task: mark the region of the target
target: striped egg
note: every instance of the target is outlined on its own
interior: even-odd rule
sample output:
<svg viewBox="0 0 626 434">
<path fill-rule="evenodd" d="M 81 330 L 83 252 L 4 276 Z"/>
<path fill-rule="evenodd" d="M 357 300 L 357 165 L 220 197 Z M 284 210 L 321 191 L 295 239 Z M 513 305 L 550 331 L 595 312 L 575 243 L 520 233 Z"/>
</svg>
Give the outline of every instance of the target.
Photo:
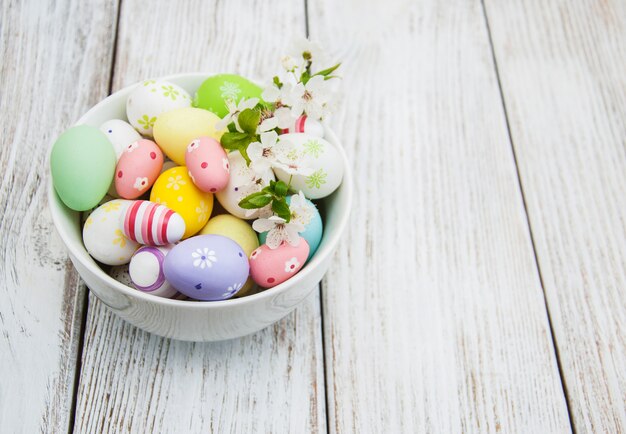
<svg viewBox="0 0 626 434">
<path fill-rule="evenodd" d="M 296 119 L 290 127 L 282 130 L 282 134 L 293 133 L 307 133 L 317 137 L 324 138 L 324 128 L 322 124 L 318 121 L 314 119 L 308 118 L 305 114 Z"/>
<path fill-rule="evenodd" d="M 163 246 L 159 247 L 145 246 L 138 249 L 133 256 L 128 267 L 128 271 L 132 284 L 137 290 L 161 297 L 168 298 L 172 298 L 180 293 L 172 287 L 170 283 L 166 281 L 163 271 L 163 261 L 173 246 Z"/>
<path fill-rule="evenodd" d="M 182 238 L 185 231 L 185 223 L 181 216 L 168 208 L 162 205 L 148 201 L 139 200 L 133 201 L 122 218 L 123 233 L 132 240 L 145 245 L 160 246 L 177 242 Z"/>
</svg>

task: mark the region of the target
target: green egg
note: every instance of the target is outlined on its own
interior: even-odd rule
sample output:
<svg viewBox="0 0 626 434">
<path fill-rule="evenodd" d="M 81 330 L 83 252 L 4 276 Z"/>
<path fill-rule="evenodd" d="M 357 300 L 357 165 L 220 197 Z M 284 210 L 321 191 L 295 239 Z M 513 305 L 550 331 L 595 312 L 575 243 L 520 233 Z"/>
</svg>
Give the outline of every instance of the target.
<svg viewBox="0 0 626 434">
<path fill-rule="evenodd" d="M 53 184 L 57 193 L 66 206 L 77 211 L 85 211 L 96 206 L 101 199 L 105 196 L 113 179 L 116 163 L 116 156 L 113 146 L 104 133 L 96 127 L 85 125 L 79 125 L 66 130 L 53 145 L 50 161 Z"/>
<path fill-rule="evenodd" d="M 208 78 L 204 81 L 196 93 L 193 102 L 194 107 L 202 108 L 210 111 L 222 118 L 228 114 L 228 110 L 225 101 L 230 99 L 238 103 L 243 98 L 247 99 L 255 97 L 261 99 L 262 89 L 251 81 L 238 75 L 230 74 L 220 74 Z"/>
</svg>

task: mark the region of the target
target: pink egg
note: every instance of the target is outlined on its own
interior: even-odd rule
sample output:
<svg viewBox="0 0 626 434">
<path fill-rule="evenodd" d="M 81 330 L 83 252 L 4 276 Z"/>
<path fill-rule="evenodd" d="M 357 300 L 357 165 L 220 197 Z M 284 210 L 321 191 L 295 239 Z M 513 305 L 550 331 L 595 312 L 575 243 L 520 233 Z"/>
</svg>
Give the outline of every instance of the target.
<svg viewBox="0 0 626 434">
<path fill-rule="evenodd" d="M 296 274 L 302 267 L 307 259 L 309 251 L 309 246 L 304 238 L 300 238 L 298 246 L 296 247 L 284 242 L 277 248 L 272 250 L 265 244 L 253 251 L 250 256 L 250 274 L 255 283 L 264 288 L 269 288 L 284 282 Z"/>
<path fill-rule="evenodd" d="M 139 200 L 132 203 L 121 217 L 121 224 L 125 235 L 130 239 L 144 245 L 160 246 L 175 243 L 182 239 L 186 227 L 183 218 L 178 214 L 163 205 L 148 201 Z"/>
<path fill-rule="evenodd" d="M 308 118 L 305 114 L 296 119 L 290 127 L 282 130 L 282 134 L 293 133 L 305 133 L 310 134 L 317 137 L 324 138 L 324 128 L 322 124 L 318 121 L 314 119 Z"/>
<path fill-rule="evenodd" d="M 185 156 L 185 161 L 191 178 L 194 183 L 201 191 L 214 193 L 221 190 L 227 186 L 229 179 L 230 168 L 228 159 L 224 150 L 218 141 L 209 137 L 201 137 L 194 140 L 187 146 L 187 150 Z"/>
<path fill-rule="evenodd" d="M 117 192 L 122 198 L 129 199 L 133 199 L 137 198 L 146 192 L 156 180 L 161 170 L 163 163 L 163 154 L 159 147 L 152 140 L 142 139 L 132 143 L 125 148 L 118 161 L 115 173 L 115 187 Z"/>
</svg>

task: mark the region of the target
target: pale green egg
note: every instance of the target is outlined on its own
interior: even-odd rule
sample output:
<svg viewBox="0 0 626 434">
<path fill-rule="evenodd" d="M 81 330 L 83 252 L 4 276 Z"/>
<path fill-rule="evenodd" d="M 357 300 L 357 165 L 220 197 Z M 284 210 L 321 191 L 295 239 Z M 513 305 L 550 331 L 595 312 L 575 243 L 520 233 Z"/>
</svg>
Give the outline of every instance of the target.
<svg viewBox="0 0 626 434">
<path fill-rule="evenodd" d="M 113 146 L 104 133 L 96 127 L 85 125 L 79 125 L 66 130 L 53 145 L 50 162 L 53 184 L 57 193 L 66 206 L 77 211 L 84 211 L 95 207 L 106 194 L 113 179 L 116 162 L 116 156 Z"/>
</svg>

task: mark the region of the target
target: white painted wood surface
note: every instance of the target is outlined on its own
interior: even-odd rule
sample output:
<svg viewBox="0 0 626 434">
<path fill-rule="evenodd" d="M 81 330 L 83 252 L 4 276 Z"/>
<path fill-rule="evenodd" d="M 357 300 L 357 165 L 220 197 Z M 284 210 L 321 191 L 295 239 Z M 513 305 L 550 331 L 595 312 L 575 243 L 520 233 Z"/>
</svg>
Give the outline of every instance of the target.
<svg viewBox="0 0 626 434">
<path fill-rule="evenodd" d="M 613 433 L 626 432 L 626 152 L 626 4 L 622 1 L 601 1 L 507 2 L 487 1 L 486 5 L 517 157 L 540 267 L 563 371 L 573 421 L 578 433 L 594 432 Z"/>
<path fill-rule="evenodd" d="M 117 6 L 107 1 L 93 1 L 90 7 L 79 2 L 2 1 L 0 21 L 0 118 L 3 124 L 0 139 L 0 217 L 0 433 L 67 432 L 72 412 L 76 358 L 85 292 L 54 229 L 46 205 L 46 188 L 48 169 L 46 154 L 50 143 L 81 114 L 107 94 L 109 79 L 109 65 L 111 61 Z"/>
<path fill-rule="evenodd" d="M 356 189 L 353 227 L 347 232 L 336 261 L 323 286 L 323 302 L 329 424 L 330 432 L 562 433 L 571 430 L 518 181 L 495 74 L 483 12 L 480 1 L 436 2 L 345 2 L 341 8 L 332 0 L 309 0 L 310 34 L 332 47 L 345 62 L 345 90 L 351 94 L 333 123 L 354 161 Z"/>
<path fill-rule="evenodd" d="M 90 298 L 75 428 L 76 432 L 181 432 L 236 432 L 247 433 L 326 432 L 324 381 L 319 292 L 315 291 L 307 301 L 285 320 L 257 334 L 238 340 L 214 344 L 193 344 L 168 340 L 137 330 L 113 315 L 94 297 Z M 116 64 L 114 70 L 114 90 L 145 78 L 189 71 L 236 71 L 248 76 L 270 77 L 279 65 L 279 54 L 287 38 L 277 38 L 274 33 L 277 28 L 288 35 L 305 33 L 304 2 L 280 3 L 275 1 L 253 4 L 243 1 L 221 3 L 152 1 L 146 17 L 145 1 L 124 0 L 122 4 Z"/>
<path fill-rule="evenodd" d="M 453 1 L 396 2 L 308 0 L 308 16 L 303 1 L 158 2 L 122 1 L 116 60 L 112 66 L 117 1 L 78 3 L 67 0 L 44 6 L 39 2 L 3 2 L 0 24 L 0 115 L 5 126 L 1 139 L 0 230 L 0 432 L 492 432 L 569 432 L 568 403 L 576 432 L 626 432 L 626 296 L 626 231 L 624 221 L 626 109 L 625 63 L 626 5 L 622 2 L 507 2 Z M 183 343 L 154 337 L 121 321 L 92 296 L 84 313 L 84 291 L 54 231 L 44 202 L 45 151 L 50 141 L 107 93 L 111 70 L 114 90 L 146 77 L 193 70 L 234 71 L 254 77 L 270 77 L 290 36 L 305 33 L 307 16 L 310 33 L 344 61 L 344 91 L 350 93 L 332 122 L 353 159 L 357 186 L 352 226 L 320 293 L 316 292 L 291 316 L 254 336 L 216 344 Z M 501 99 L 494 55 L 502 83 Z M 559 356 L 565 390 L 556 363 Z M 75 358 L 82 344 L 81 365 Z"/>
</svg>

